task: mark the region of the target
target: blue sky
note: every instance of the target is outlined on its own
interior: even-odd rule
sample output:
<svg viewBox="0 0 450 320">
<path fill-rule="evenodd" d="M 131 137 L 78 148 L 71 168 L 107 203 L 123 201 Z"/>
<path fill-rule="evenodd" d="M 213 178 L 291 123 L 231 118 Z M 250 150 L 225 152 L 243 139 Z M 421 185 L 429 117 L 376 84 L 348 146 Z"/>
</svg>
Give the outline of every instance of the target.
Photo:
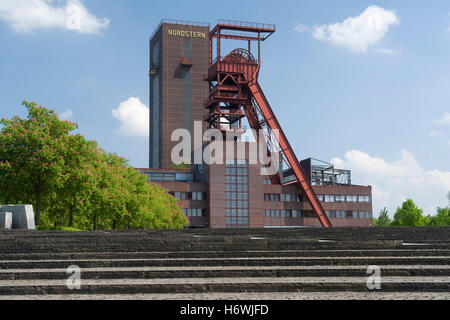
<svg viewBox="0 0 450 320">
<path fill-rule="evenodd" d="M 148 103 L 148 39 L 162 18 L 208 22 L 212 25 L 220 18 L 277 24 L 277 32 L 263 44 L 262 57 L 261 85 L 299 158 L 314 157 L 353 169 L 353 183 L 373 186 L 375 215 L 385 204 L 391 212 L 407 198 L 412 198 L 429 214 L 434 214 L 436 206 L 447 206 L 446 195 L 450 189 L 450 1 L 366 1 L 362 0 L 332 1 L 227 1 L 228 7 L 221 2 L 201 1 L 52 0 L 0 0 L 0 116 L 25 115 L 20 103 L 23 99 L 34 100 L 79 123 L 80 131 L 89 138 L 97 140 L 104 149 L 125 156 L 136 167 L 148 167 L 148 137 L 142 134 L 143 118 L 127 114 L 126 110 L 134 110 L 137 115 L 145 114 Z M 70 25 L 70 9 L 79 9 L 81 24 Z"/>
</svg>

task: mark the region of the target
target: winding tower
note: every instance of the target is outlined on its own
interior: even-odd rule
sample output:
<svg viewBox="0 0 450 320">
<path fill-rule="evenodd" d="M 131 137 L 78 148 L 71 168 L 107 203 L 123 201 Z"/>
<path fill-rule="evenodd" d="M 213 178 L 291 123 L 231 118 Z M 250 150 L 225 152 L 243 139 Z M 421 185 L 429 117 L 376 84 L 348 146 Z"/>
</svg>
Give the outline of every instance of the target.
<svg viewBox="0 0 450 320">
<path fill-rule="evenodd" d="M 285 185 L 295 183 L 306 197 L 323 227 L 332 227 L 331 223 L 313 189 L 312 185 L 294 152 L 258 82 L 258 77 L 261 66 L 261 43 L 271 36 L 276 30 L 275 25 L 232 21 L 220 20 L 209 34 L 209 67 L 207 79 L 210 87 L 209 96 L 206 102 L 208 113 L 206 120 L 209 127 L 220 130 L 225 133 L 230 130 L 245 132 L 242 126 L 243 119 L 246 118 L 251 128 L 257 132 L 264 132 L 263 136 L 269 152 L 279 152 L 284 167 L 294 173 L 295 179 L 287 181 L 283 178 L 283 172 L 282 168 L 277 174 L 270 177 L 273 183 Z M 221 48 L 222 40 L 230 40 L 228 39 L 246 41 L 246 47 L 233 50 L 225 56 L 221 55 Z M 260 135 L 255 136 L 257 143 Z M 257 56 L 251 52 L 257 50 Z"/>
</svg>

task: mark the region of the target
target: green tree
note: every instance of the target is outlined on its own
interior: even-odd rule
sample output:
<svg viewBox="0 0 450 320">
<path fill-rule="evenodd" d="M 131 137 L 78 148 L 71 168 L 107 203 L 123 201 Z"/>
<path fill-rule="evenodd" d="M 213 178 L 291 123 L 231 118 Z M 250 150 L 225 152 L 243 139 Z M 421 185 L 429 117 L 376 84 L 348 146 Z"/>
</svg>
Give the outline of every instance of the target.
<svg viewBox="0 0 450 320">
<path fill-rule="evenodd" d="M 418 208 L 415 204 L 411 199 L 407 199 L 402 205 L 403 206 L 399 207 L 394 215 L 394 219 L 392 223 L 393 226 L 424 226 L 428 224 L 427 218 L 423 216 L 423 210 Z"/>
<path fill-rule="evenodd" d="M 27 108 L 28 114 L 27 119 L 21 119 L 16 116 L 10 120 L 4 119 L 0 120 L 3 127 L 0 133 L 0 188 L 2 192 L 0 196 L 0 201 L 12 203 L 32 203 L 35 208 L 35 225 L 40 226 L 41 205 L 44 199 L 55 190 L 63 185 L 66 177 L 60 173 L 64 172 L 65 164 L 64 158 L 66 154 L 68 134 L 78 126 L 70 121 L 63 121 L 59 120 L 55 111 L 38 106 L 35 102 L 30 103 L 25 101 L 21 104 Z"/>
<path fill-rule="evenodd" d="M 95 141 L 88 141 L 80 134 L 69 134 L 78 127 L 74 123 L 59 120 L 55 112 L 28 102 L 24 102 L 29 114 L 26 120 L 15 117 L 11 120 L 2 119 L 3 128 L 0 132 L 0 202 L 19 203 L 34 203 L 36 210 L 36 224 L 42 228 L 76 230 L 131 228 L 182 228 L 188 222 L 176 200 L 168 192 L 157 185 L 147 181 L 147 177 L 128 165 L 128 161 L 118 155 L 109 153 L 99 148 Z"/>
<path fill-rule="evenodd" d="M 448 208 L 437 208 L 437 215 L 429 217 L 429 225 L 436 226 L 450 226 L 450 207 L 446 207 Z"/>
<path fill-rule="evenodd" d="M 389 217 L 387 208 L 385 207 L 382 211 L 381 209 L 379 216 L 375 225 L 378 226 L 390 226 L 392 222 L 391 221 Z"/>
<path fill-rule="evenodd" d="M 47 211 L 49 215 L 53 216 L 53 221 L 57 223 L 60 227 L 67 225 L 72 228 L 74 224 L 74 211 L 82 204 L 88 200 L 94 189 L 95 177 L 95 165 L 98 165 L 100 161 L 99 153 L 99 149 L 95 141 L 88 141 L 80 134 L 72 134 L 68 139 L 67 150 L 65 158 L 65 169 L 61 174 L 65 176 L 65 181 L 63 185 L 58 188 L 48 198 Z"/>
</svg>

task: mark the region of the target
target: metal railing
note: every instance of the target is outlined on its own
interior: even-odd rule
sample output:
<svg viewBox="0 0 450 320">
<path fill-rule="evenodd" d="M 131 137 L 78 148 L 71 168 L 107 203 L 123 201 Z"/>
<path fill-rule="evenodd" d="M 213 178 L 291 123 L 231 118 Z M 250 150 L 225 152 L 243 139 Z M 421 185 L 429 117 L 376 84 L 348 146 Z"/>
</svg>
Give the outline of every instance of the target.
<svg viewBox="0 0 450 320">
<path fill-rule="evenodd" d="M 231 20 L 219 19 L 217 24 L 229 25 L 233 26 L 246 27 L 256 28 L 265 29 L 276 29 L 276 28 L 275 24 L 270 24 L 260 23 L 241 21 Z"/>
</svg>

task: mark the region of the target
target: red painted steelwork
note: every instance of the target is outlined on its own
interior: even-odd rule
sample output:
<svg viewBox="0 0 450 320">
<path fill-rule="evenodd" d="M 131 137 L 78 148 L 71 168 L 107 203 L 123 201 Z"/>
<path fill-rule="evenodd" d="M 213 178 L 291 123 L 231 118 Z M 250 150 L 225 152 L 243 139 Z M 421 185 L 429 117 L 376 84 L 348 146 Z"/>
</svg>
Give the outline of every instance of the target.
<svg viewBox="0 0 450 320">
<path fill-rule="evenodd" d="M 210 33 L 210 66 L 207 79 L 210 84 L 210 96 L 205 105 L 209 110 L 209 115 L 205 120 L 209 123 L 210 127 L 225 131 L 233 129 L 241 129 L 241 119 L 246 117 L 252 129 L 259 130 L 268 127 L 270 131 L 277 130 L 278 134 L 277 138 L 280 151 L 284 156 L 287 163 L 293 170 L 299 187 L 306 196 L 323 227 L 328 227 L 332 226 L 304 170 L 300 164 L 283 131 L 258 82 L 258 76 L 261 64 L 261 42 L 268 38 L 275 30 L 274 25 L 257 24 L 227 21 L 226 23 L 219 23 Z M 222 59 L 220 55 L 220 39 L 231 39 L 248 40 L 248 49 L 236 49 Z M 256 60 L 251 52 L 251 41 L 258 41 L 258 59 Z M 216 38 L 217 61 L 213 62 L 213 42 Z M 271 176 L 272 183 L 281 183 L 280 175 Z M 235 35 L 236 30 L 245 33 L 244 35 Z M 225 128 L 224 123 L 229 124 L 229 128 Z"/>
</svg>

